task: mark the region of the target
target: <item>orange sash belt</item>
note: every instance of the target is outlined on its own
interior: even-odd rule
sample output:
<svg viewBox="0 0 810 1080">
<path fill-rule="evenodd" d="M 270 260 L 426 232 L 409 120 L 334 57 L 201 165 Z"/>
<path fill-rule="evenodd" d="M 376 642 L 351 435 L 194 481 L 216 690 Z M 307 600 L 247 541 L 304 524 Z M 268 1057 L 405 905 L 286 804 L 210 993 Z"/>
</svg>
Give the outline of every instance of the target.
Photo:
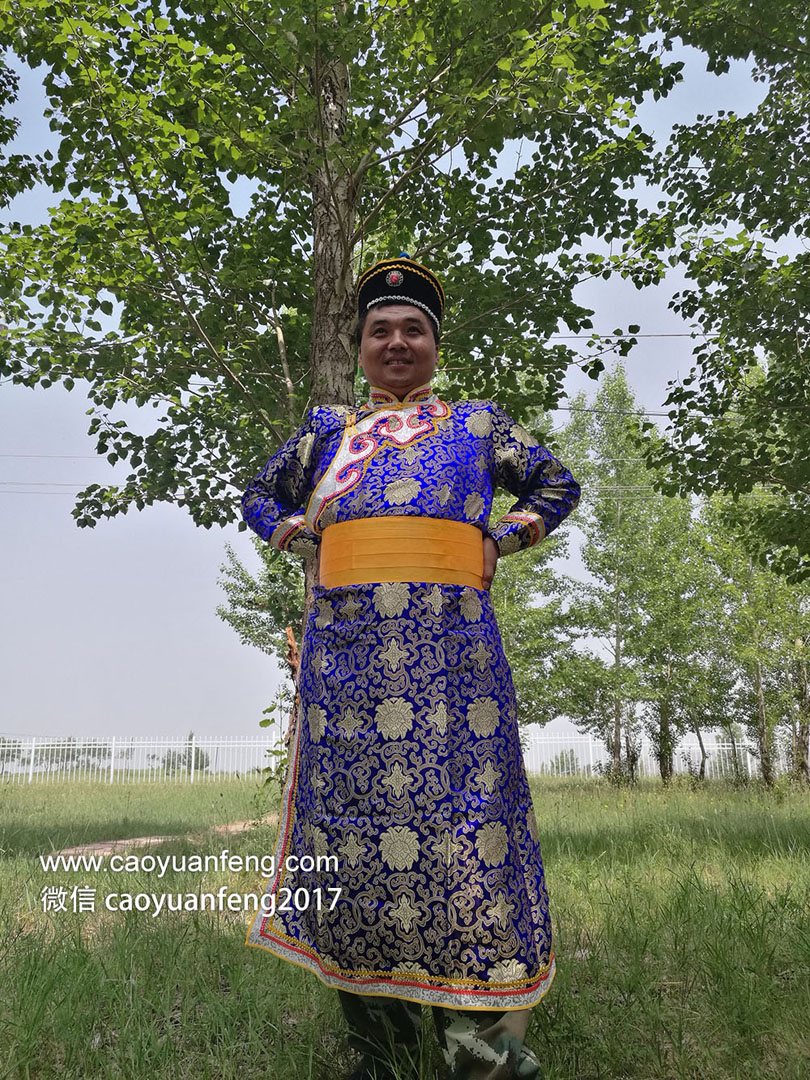
<svg viewBox="0 0 810 1080">
<path fill-rule="evenodd" d="M 471 586 L 482 589 L 483 559 L 483 533 L 473 525 L 452 520 L 413 516 L 384 516 L 353 520 L 328 526 L 323 532 L 321 540 L 320 581 L 325 588 L 376 582 L 433 582 Z"/>
</svg>

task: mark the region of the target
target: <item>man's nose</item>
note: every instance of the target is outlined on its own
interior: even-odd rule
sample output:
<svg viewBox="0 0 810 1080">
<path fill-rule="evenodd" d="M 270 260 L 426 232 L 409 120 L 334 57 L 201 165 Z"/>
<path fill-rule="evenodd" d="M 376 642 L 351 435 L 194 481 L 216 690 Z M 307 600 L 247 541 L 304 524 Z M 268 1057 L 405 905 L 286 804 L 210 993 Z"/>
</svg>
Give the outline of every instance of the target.
<svg viewBox="0 0 810 1080">
<path fill-rule="evenodd" d="M 394 328 L 389 341 L 389 348 L 400 349 L 407 345 L 406 337 L 403 331 L 396 328 Z"/>
</svg>

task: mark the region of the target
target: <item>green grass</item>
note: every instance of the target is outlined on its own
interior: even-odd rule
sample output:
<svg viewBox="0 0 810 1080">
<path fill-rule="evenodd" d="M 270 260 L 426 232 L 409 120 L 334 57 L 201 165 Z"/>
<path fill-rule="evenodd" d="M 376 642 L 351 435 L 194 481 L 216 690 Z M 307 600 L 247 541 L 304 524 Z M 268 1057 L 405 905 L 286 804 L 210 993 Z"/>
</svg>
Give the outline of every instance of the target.
<svg viewBox="0 0 810 1080">
<path fill-rule="evenodd" d="M 734 791 L 719 786 L 616 789 L 603 784 L 546 780 L 533 789 L 555 922 L 558 977 L 534 1016 L 528 1041 L 543 1063 L 545 1080 L 807 1080 L 810 1068 L 810 794 L 800 790 Z M 351 1064 L 336 996 L 308 973 L 243 944 L 246 915 L 109 913 L 42 913 L 40 899 L 42 885 L 86 884 L 99 890 L 198 892 L 225 884 L 235 892 L 256 892 L 261 883 L 251 874 L 117 875 L 45 874 L 34 855 L 83 840 L 200 829 L 205 825 L 253 816 L 252 791 L 243 785 L 104 789 L 67 786 L 0 792 L 0 979 L 0 1080 L 115 1078 L 128 1080 L 339 1080 Z M 160 852 L 270 854 L 274 830 L 262 827 L 244 835 L 175 841 Z M 424 1078 L 440 1059 L 431 1035 Z"/>
<path fill-rule="evenodd" d="M 628 791 L 560 786 L 535 792 L 556 929 L 560 974 L 545 1007 L 537 1010 L 532 1032 L 549 1077 L 732 1080 L 805 1080 L 810 1073 L 810 802 L 807 792 L 734 792 L 722 788 Z"/>
<path fill-rule="evenodd" d="M 166 783 L 114 784 L 83 782 L 0 784 L 0 855 L 21 854 L 34 855 L 97 841 L 152 835 L 179 835 L 225 822 L 252 819 L 262 813 L 266 802 L 259 792 L 256 781 L 207 781 L 195 784 L 170 784 Z"/>
</svg>

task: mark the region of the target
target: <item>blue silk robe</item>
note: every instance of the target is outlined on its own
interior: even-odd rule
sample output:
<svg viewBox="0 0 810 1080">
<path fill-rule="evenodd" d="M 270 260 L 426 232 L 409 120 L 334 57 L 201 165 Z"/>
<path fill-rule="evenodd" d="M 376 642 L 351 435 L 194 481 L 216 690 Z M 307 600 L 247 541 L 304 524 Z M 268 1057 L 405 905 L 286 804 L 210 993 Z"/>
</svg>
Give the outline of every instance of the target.
<svg viewBox="0 0 810 1080">
<path fill-rule="evenodd" d="M 530 1007 L 546 993 L 554 974 L 549 914 L 537 829 L 519 743 L 513 686 L 488 592 L 461 585 L 386 582 L 316 589 L 302 647 L 299 678 L 300 712 L 280 814 L 274 873 L 268 882 L 264 902 L 273 914 L 258 913 L 247 941 L 309 969 L 330 986 L 358 993 L 398 997 L 455 1008 L 514 1009 Z M 530 546 L 556 527 L 577 504 L 580 489 L 564 466 L 491 401 L 442 402 L 425 386 L 400 401 L 378 389 L 356 414 L 342 407 L 317 407 L 250 485 L 242 501 L 245 520 L 262 537 L 280 549 L 311 555 L 324 528 L 335 522 L 387 515 L 418 515 L 470 523 L 495 539 L 502 556 Z M 499 522 L 488 524 L 495 486 L 511 491 L 518 501 Z"/>
</svg>

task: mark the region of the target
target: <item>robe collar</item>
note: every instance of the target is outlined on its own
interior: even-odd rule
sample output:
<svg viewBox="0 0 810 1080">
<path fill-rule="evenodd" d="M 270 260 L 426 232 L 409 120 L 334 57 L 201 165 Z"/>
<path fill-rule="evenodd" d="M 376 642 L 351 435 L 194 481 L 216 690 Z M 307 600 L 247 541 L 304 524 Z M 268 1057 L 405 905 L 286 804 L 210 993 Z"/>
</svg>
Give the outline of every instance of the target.
<svg viewBox="0 0 810 1080">
<path fill-rule="evenodd" d="M 437 395 L 433 392 L 429 383 L 412 389 L 401 401 L 397 396 L 386 390 L 371 385 L 367 407 L 373 409 L 386 408 L 431 403 L 438 400 Z"/>
</svg>

